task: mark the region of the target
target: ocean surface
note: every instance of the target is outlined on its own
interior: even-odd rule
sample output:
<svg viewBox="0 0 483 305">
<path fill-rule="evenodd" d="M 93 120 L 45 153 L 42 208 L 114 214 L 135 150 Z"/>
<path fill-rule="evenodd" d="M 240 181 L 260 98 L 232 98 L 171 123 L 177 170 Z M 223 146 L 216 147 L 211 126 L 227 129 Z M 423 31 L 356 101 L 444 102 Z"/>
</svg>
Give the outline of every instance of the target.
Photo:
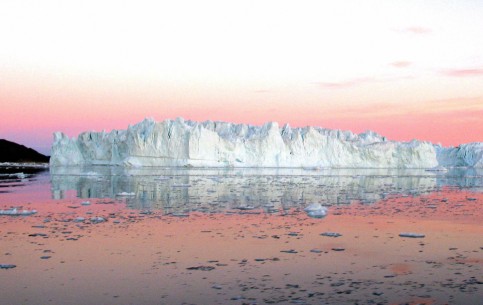
<svg viewBox="0 0 483 305">
<path fill-rule="evenodd" d="M 483 169 L 455 168 L 445 172 L 393 169 L 301 169 L 275 168 L 259 169 L 127 168 L 102 166 L 38 169 L 0 167 L 0 290 L 0 304 L 412 304 L 477 304 L 482 301 L 483 233 Z M 328 209 L 327 216 L 313 217 L 303 209 L 314 202 Z"/>
</svg>

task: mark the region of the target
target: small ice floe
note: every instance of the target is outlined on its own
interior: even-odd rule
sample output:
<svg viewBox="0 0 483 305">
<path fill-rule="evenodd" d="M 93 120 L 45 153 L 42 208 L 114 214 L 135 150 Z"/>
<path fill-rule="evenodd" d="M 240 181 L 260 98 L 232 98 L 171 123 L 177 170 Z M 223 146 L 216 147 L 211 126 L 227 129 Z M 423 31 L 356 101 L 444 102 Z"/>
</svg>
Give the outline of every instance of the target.
<svg viewBox="0 0 483 305">
<path fill-rule="evenodd" d="M 35 237 L 40 236 L 38 237 L 48 238 L 48 235 L 45 233 L 32 233 L 27 235 L 30 237 Z"/>
<path fill-rule="evenodd" d="M 85 220 L 85 218 L 83 217 L 77 217 L 72 221 L 77 222 L 84 222 Z"/>
<path fill-rule="evenodd" d="M 329 237 L 334 237 L 334 238 L 342 236 L 342 234 L 335 232 L 324 232 L 319 235 Z"/>
<path fill-rule="evenodd" d="M 91 219 L 90 217 L 90 222 L 94 224 L 102 223 L 108 221 L 104 218 L 102 217 L 92 217 Z"/>
<path fill-rule="evenodd" d="M 121 193 L 117 193 L 116 196 L 124 197 L 135 196 L 135 193 L 133 192 L 119 192 Z"/>
<path fill-rule="evenodd" d="M 32 215 L 37 213 L 37 211 L 35 210 L 19 210 L 16 208 L 11 208 L 13 209 L 4 210 L 0 210 L 0 215 L 13 216 L 27 216 Z"/>
<path fill-rule="evenodd" d="M 246 298 L 243 296 L 238 295 L 236 296 L 235 296 L 229 299 L 232 300 L 243 300 Z"/>
<path fill-rule="evenodd" d="M 20 173 L 11 174 L 11 176 L 15 176 L 19 179 L 24 179 L 26 178 L 26 174 L 22 172 L 18 172 Z"/>
<path fill-rule="evenodd" d="M 404 233 L 400 233 L 399 235 L 400 237 L 417 238 L 423 238 L 426 236 L 423 234 L 417 233 L 413 233 L 405 232 Z"/>
<path fill-rule="evenodd" d="M 281 250 L 280 252 L 284 253 L 295 254 L 299 252 L 293 249 L 288 249 L 290 250 Z"/>
<path fill-rule="evenodd" d="M 306 207 L 304 209 L 308 216 L 314 218 L 322 218 L 326 216 L 327 214 L 328 209 L 325 207 L 324 207 L 319 203 L 313 203 L 311 204 L 310 204 Z"/>
<path fill-rule="evenodd" d="M 174 188 L 178 188 L 191 187 L 191 185 L 189 184 L 173 184 L 172 187 Z"/>
<path fill-rule="evenodd" d="M 90 201 L 83 201 L 85 202 L 81 202 L 82 207 L 83 206 L 87 206 L 91 204 Z"/>
<path fill-rule="evenodd" d="M 446 167 L 439 165 L 437 166 L 436 166 L 432 168 L 426 169 L 426 171 L 444 172 L 448 171 L 448 169 Z"/>
<path fill-rule="evenodd" d="M 11 269 L 16 268 L 16 265 L 12 264 L 0 264 L 0 269 Z"/>
</svg>

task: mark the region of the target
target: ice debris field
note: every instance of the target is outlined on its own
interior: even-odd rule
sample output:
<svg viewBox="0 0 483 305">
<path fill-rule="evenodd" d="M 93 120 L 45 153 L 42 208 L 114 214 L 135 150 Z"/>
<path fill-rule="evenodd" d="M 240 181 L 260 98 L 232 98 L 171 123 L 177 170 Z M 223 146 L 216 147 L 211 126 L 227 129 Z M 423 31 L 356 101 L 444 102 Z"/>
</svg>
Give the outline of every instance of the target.
<svg viewBox="0 0 483 305">
<path fill-rule="evenodd" d="M 70 138 L 61 132 L 55 132 L 50 161 L 50 166 L 81 165 L 117 165 L 130 167 L 151 166 L 234 167 L 295 167 L 318 168 L 331 167 L 364 168 L 422 168 L 443 171 L 448 167 L 483 167 L 483 142 L 476 142 L 448 148 L 428 142 L 415 140 L 408 142 L 391 141 L 372 131 L 356 134 L 349 131 L 334 130 L 317 127 L 291 128 L 288 124 L 281 127 L 273 121 L 260 126 L 209 121 L 201 122 L 187 121 L 179 119 L 157 122 L 152 119 L 147 119 L 124 130 L 114 130 L 110 132 L 83 132 L 76 138 Z"/>
</svg>

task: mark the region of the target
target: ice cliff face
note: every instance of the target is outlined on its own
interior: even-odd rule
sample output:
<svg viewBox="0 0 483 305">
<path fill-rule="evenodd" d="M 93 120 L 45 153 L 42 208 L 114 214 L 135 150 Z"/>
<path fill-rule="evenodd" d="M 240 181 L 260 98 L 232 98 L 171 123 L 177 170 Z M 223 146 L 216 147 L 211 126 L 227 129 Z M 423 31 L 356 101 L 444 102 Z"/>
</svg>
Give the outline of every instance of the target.
<svg viewBox="0 0 483 305">
<path fill-rule="evenodd" d="M 450 167 L 474 167 L 483 168 L 483 142 L 476 142 L 474 143 L 470 143 L 458 146 L 459 147 L 444 148 L 440 146 L 436 146 L 437 156 L 438 162 L 441 166 Z"/>
<path fill-rule="evenodd" d="M 60 132 L 55 133 L 50 162 L 50 166 L 73 165 L 85 165 L 165 166 L 224 167 L 346 167 L 369 168 L 431 168 L 440 165 L 449 166 L 463 164 L 467 166 L 482 166 L 482 143 L 477 143 L 473 146 L 447 149 L 426 142 L 412 141 L 407 143 L 390 141 L 373 132 L 366 132 L 358 135 L 348 131 L 331 130 L 316 127 L 292 128 L 287 125 L 280 128 L 277 123 L 267 123 L 262 126 L 207 121 L 202 123 L 178 119 L 159 122 L 147 119 L 124 130 L 116 130 L 109 132 L 86 132 L 79 135 L 77 139 L 68 137 Z"/>
</svg>

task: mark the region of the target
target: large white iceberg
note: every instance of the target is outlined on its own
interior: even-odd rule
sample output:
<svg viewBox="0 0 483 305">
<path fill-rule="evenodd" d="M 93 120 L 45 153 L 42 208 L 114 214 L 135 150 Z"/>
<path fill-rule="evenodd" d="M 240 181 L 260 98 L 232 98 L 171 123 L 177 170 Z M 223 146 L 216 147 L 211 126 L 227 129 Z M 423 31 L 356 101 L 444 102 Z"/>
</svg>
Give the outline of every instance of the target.
<svg viewBox="0 0 483 305">
<path fill-rule="evenodd" d="M 355 134 L 349 131 L 332 130 L 316 127 L 292 128 L 287 124 L 281 127 L 273 121 L 260 126 L 209 121 L 201 122 L 187 121 L 179 119 L 157 122 L 152 119 L 147 119 L 124 130 L 114 130 L 110 132 L 84 132 L 76 138 L 70 138 L 60 132 L 55 132 L 50 161 L 50 166 L 79 165 L 164 166 L 223 167 L 305 167 L 321 168 L 328 167 L 378 168 L 433 168 L 439 166 L 482 166 L 482 142 L 463 145 L 458 148 L 445 148 L 421 141 L 401 142 L 391 141 L 371 131 Z"/>
</svg>

